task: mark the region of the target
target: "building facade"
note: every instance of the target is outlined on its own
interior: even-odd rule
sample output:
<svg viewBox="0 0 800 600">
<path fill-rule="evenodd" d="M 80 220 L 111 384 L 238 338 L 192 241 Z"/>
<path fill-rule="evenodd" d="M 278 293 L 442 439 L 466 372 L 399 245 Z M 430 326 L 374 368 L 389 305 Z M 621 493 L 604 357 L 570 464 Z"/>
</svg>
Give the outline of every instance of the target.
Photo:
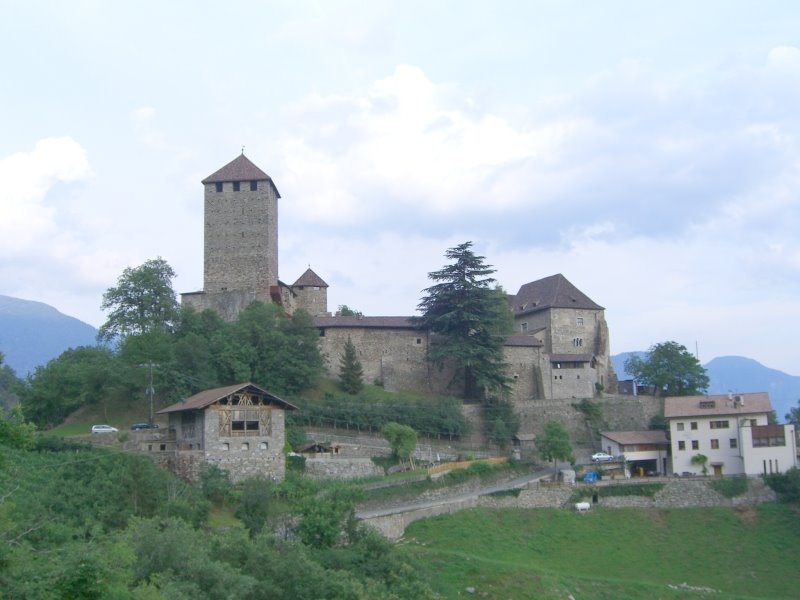
<svg viewBox="0 0 800 600">
<path fill-rule="evenodd" d="M 192 456 L 200 455 L 203 463 L 215 465 L 228 471 L 233 482 L 257 476 L 281 480 L 285 474 L 285 457 L 283 452 L 285 440 L 285 411 L 296 409 L 293 405 L 251 383 L 243 383 L 203 391 L 157 412 L 162 415 L 167 415 L 169 420 L 167 438 L 170 444 L 163 450 L 175 454 L 175 463 L 179 463 L 182 452 Z"/>
<path fill-rule="evenodd" d="M 665 402 L 665 417 L 669 425 L 673 474 L 752 475 L 782 473 L 797 465 L 797 451 L 794 425 L 770 425 L 769 418 L 772 408 L 767 392 L 757 393 L 676 397 L 666 397 Z M 697 456 L 706 458 L 705 462 L 698 461 Z"/>
</svg>

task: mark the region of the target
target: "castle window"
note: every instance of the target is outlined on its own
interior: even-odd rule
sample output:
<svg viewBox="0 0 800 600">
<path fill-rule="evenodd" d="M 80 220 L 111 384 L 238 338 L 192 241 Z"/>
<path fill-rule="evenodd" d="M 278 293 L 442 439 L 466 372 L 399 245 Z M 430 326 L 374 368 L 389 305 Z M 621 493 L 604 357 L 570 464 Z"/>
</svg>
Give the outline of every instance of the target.
<svg viewBox="0 0 800 600">
<path fill-rule="evenodd" d="M 235 192 L 239 192 L 240 190 L 240 182 L 233 182 L 233 191 Z"/>
<path fill-rule="evenodd" d="M 583 317 L 577 317 L 576 320 L 576 326 L 582 327 L 584 324 L 584 322 Z"/>
<path fill-rule="evenodd" d="M 215 185 L 215 191 L 218 193 L 223 191 L 223 183 L 221 182 L 216 182 Z"/>
<path fill-rule="evenodd" d="M 580 347 L 583 345 L 583 341 L 582 338 L 574 338 L 573 343 L 574 346 L 576 347 Z"/>
<path fill-rule="evenodd" d="M 522 333 L 523 333 L 527 332 L 528 328 L 528 324 L 527 322 L 523 322 L 522 324 L 521 322 L 520 329 Z"/>
<path fill-rule="evenodd" d="M 416 343 L 417 345 L 421 345 L 422 343 L 422 339 L 420 338 L 416 338 Z"/>
<path fill-rule="evenodd" d="M 257 191 L 257 181 L 250 181 L 250 191 Z"/>
</svg>

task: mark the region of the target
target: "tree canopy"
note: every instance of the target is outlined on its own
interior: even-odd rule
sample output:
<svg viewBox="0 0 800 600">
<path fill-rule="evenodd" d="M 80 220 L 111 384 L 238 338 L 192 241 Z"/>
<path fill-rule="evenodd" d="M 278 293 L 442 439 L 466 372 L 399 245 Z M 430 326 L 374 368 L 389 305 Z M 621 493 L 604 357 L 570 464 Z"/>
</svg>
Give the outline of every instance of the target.
<svg viewBox="0 0 800 600">
<path fill-rule="evenodd" d="M 503 289 L 491 286 L 495 281 L 490 275 L 496 271 L 484 262 L 484 257 L 475 255 L 470 241 L 446 250 L 445 257 L 453 262 L 427 276 L 436 283 L 424 290 L 425 295 L 417 306 L 422 315 L 414 319 L 418 327 L 428 329 L 441 337 L 430 347 L 428 359 L 441 368 L 451 361 L 456 371 L 450 385 L 461 385 L 465 399 L 481 398 L 488 392 L 506 391 L 509 387 L 503 355 L 504 338 L 513 330 L 513 321 Z"/>
<path fill-rule="evenodd" d="M 543 434 L 536 439 L 536 448 L 543 459 L 549 461 L 553 461 L 554 465 L 559 461 L 573 461 L 573 456 L 568 433 L 561 424 L 556 421 L 548 421 L 544 427 Z"/>
<path fill-rule="evenodd" d="M 656 344 L 649 349 L 645 358 L 634 356 L 625 361 L 625 370 L 639 382 L 645 385 L 653 386 L 656 394 L 661 394 L 665 396 L 673 396 L 696 395 L 704 393 L 708 389 L 709 379 L 706 370 L 700 363 L 684 346 L 672 341 Z"/>
<path fill-rule="evenodd" d="M 155 329 L 171 330 L 177 322 L 179 313 L 176 295 L 172 287 L 172 280 L 176 274 L 170 265 L 163 259 L 159 257 L 134 268 L 129 267 L 125 269 L 118 279 L 116 286 L 109 288 L 103 296 L 101 309 L 108 312 L 108 318 L 98 331 L 98 340 L 108 342 L 116 338 L 146 333 Z"/>
</svg>

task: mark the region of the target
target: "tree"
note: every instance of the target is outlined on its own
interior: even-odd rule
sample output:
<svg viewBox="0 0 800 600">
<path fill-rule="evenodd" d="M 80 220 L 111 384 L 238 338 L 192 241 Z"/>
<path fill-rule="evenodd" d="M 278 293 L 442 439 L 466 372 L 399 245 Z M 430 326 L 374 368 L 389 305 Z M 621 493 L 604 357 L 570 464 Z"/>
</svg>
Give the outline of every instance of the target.
<svg viewBox="0 0 800 600">
<path fill-rule="evenodd" d="M 382 429 L 382 433 L 392 448 L 392 452 L 401 462 L 410 459 L 416 447 L 417 441 L 417 435 L 413 428 L 394 422 L 389 422 L 384 425 Z"/>
<path fill-rule="evenodd" d="M 165 260 L 159 257 L 134 268 L 127 267 L 118 279 L 116 287 L 109 288 L 103 296 L 101 309 L 109 312 L 107 321 L 98 330 L 98 341 L 109 342 L 116 338 L 145 333 L 157 329 L 171 331 L 177 322 L 179 315 L 178 303 L 172 285 L 175 272 Z"/>
<path fill-rule="evenodd" d="M 353 317 L 358 317 L 362 315 L 361 312 L 346 305 L 339 305 L 335 315 L 344 317 L 348 316 Z"/>
<path fill-rule="evenodd" d="M 472 399 L 481 398 L 488 392 L 506 392 L 509 388 L 503 356 L 504 337 L 513 330 L 513 321 L 504 292 L 498 287 L 490 287 L 495 280 L 489 276 L 496 271 L 484 262 L 484 257 L 475 255 L 471 249 L 473 242 L 466 242 L 446 251 L 445 256 L 454 262 L 439 270 L 429 273 L 428 278 L 438 283 L 424 290 L 425 295 L 417 306 L 422 315 L 413 319 L 416 325 L 442 337 L 429 348 L 428 360 L 441 368 L 451 361 L 456 369 L 451 385 L 461 384 L 464 398 Z"/>
<path fill-rule="evenodd" d="M 574 460 L 568 434 L 562 425 L 555 421 L 550 421 L 545 424 L 543 433 L 536 441 L 536 446 L 542 458 L 548 461 L 553 461 L 555 470 L 557 461 L 567 461 L 571 462 Z"/>
<path fill-rule="evenodd" d="M 672 341 L 668 341 L 651 346 L 645 358 L 634 356 L 625 361 L 625 370 L 633 376 L 640 383 L 653 386 L 656 394 L 661 394 L 665 396 L 673 396 L 696 395 L 704 393 L 708 389 L 709 379 L 706 370 L 699 362 L 684 346 Z"/>
<path fill-rule="evenodd" d="M 788 413 L 786 413 L 785 418 L 786 422 L 793 424 L 797 427 L 800 426 L 800 398 L 797 402 L 797 406 L 791 407 Z"/>
<path fill-rule="evenodd" d="M 340 361 L 340 383 L 342 390 L 352 395 L 357 394 L 363 388 L 363 369 L 361 364 L 357 357 L 356 348 L 349 336 L 344 348 L 344 353 Z"/>
</svg>

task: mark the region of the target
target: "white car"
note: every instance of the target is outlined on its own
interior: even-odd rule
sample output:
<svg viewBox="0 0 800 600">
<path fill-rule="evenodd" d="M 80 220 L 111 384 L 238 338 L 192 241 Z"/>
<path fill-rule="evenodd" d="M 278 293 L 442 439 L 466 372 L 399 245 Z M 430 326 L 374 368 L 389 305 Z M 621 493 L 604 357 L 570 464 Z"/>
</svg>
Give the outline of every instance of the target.
<svg viewBox="0 0 800 600">
<path fill-rule="evenodd" d="M 599 452 L 592 455 L 591 458 L 592 462 L 605 462 L 614 460 L 614 456 L 603 452 Z"/>
<path fill-rule="evenodd" d="M 102 424 L 100 425 L 93 425 L 91 429 L 91 433 L 109 433 L 118 432 L 118 429 L 114 427 L 109 425 Z"/>
</svg>

